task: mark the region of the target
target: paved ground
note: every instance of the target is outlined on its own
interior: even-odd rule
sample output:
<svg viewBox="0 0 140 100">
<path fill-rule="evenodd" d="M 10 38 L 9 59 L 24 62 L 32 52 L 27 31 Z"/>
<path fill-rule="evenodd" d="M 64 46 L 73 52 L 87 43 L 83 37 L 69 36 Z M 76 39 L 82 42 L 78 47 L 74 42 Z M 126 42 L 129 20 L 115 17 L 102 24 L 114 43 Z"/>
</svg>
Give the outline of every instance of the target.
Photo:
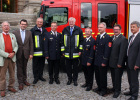
<svg viewBox="0 0 140 100">
<path fill-rule="evenodd" d="M 15 94 L 8 91 L 5 92 L 7 92 L 6 97 L 2 98 L 0 96 L 0 100 L 126 100 L 130 97 L 127 97 L 121 94 L 117 99 L 113 99 L 112 96 L 112 94 L 105 97 L 102 97 L 95 93 L 91 91 L 87 92 L 83 88 L 79 87 L 84 83 L 84 76 L 82 72 L 80 73 L 79 74 L 78 83 L 79 83 L 77 87 L 73 86 L 73 84 L 72 84 L 69 86 L 66 85 L 67 79 L 67 77 L 65 73 L 60 73 L 60 78 L 61 84 L 59 85 L 55 84 L 49 85 L 48 80 L 49 82 L 48 72 L 46 71 L 44 71 L 44 77 L 47 81 L 48 82 L 43 82 L 39 81 L 35 86 L 25 87 L 23 91 L 20 91 L 18 89 L 18 84 L 16 80 L 15 88 L 19 91 L 17 93 L 15 93 Z M 122 93 L 128 90 L 129 87 L 127 79 L 127 75 L 125 71 L 122 78 Z M 31 62 L 32 61 L 29 61 L 28 66 L 28 80 L 31 84 L 33 80 L 32 68 L 31 63 Z M 110 75 L 110 73 L 108 73 L 108 87 L 111 88 L 112 86 Z M 95 79 L 94 82 L 93 88 L 97 87 L 96 86 Z M 140 96 L 139 98 L 139 100 L 140 100 Z M 140 95 L 140 91 L 139 94 Z"/>
</svg>

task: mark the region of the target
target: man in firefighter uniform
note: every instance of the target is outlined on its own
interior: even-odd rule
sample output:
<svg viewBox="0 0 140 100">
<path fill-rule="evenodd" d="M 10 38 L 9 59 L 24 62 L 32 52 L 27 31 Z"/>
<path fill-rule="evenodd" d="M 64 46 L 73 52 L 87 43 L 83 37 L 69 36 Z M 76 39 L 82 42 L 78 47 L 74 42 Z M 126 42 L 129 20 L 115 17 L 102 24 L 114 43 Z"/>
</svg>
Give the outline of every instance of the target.
<svg viewBox="0 0 140 100">
<path fill-rule="evenodd" d="M 99 91 L 99 95 L 104 96 L 106 94 L 107 90 L 107 71 L 109 58 L 111 50 L 112 42 L 112 40 L 110 36 L 105 32 L 106 28 L 106 23 L 103 22 L 98 25 L 98 30 L 100 34 L 100 35 L 97 36 L 96 43 L 95 58 L 95 63 L 94 61 L 95 69 L 95 76 L 98 88 L 94 89 L 93 91 L 97 92 L 98 91 Z"/>
<path fill-rule="evenodd" d="M 70 85 L 72 83 L 72 79 L 74 83 L 74 86 L 77 86 L 78 85 L 77 81 L 78 75 L 78 68 L 79 60 L 78 58 L 80 57 L 82 49 L 83 35 L 83 33 L 81 29 L 77 26 L 75 24 L 76 19 L 72 17 L 70 17 L 69 20 L 69 26 L 67 26 L 67 27 L 63 29 L 62 34 L 62 43 L 61 50 L 66 59 L 65 58 L 66 62 L 66 68 L 68 79 L 67 85 Z"/>
<path fill-rule="evenodd" d="M 93 64 L 94 57 L 94 53 L 95 39 L 93 39 L 91 35 L 92 35 L 92 30 L 90 28 L 86 28 L 85 31 L 86 38 L 84 40 L 83 45 L 82 60 L 82 64 L 83 70 L 85 77 L 85 85 L 84 83 L 81 87 L 85 88 L 86 86 L 86 91 L 90 91 L 92 89 L 93 81 L 93 73 L 94 75 L 93 70 L 94 72 L 93 66 L 94 62 Z"/>
<path fill-rule="evenodd" d="M 49 69 L 49 77 L 50 79 L 49 84 L 53 84 L 54 78 L 56 83 L 56 84 L 60 84 L 59 77 L 59 68 L 60 64 L 61 50 L 61 34 L 57 32 L 57 24 L 56 22 L 52 22 L 51 25 L 51 30 L 50 32 L 46 34 L 45 39 L 44 48 L 45 52 L 45 56 L 48 61 Z M 53 76 L 53 72 L 54 70 L 54 74 Z"/>
<path fill-rule="evenodd" d="M 46 81 L 43 77 L 43 71 L 45 63 L 45 57 L 43 52 L 44 50 L 44 42 L 45 34 L 47 34 L 47 33 L 46 29 L 42 27 L 43 25 L 43 19 L 41 18 L 37 18 L 36 22 L 36 26 L 35 27 L 31 29 L 33 40 L 34 49 L 33 60 L 33 71 L 34 79 L 33 84 L 35 84 L 39 81 L 37 80 Z"/>
</svg>

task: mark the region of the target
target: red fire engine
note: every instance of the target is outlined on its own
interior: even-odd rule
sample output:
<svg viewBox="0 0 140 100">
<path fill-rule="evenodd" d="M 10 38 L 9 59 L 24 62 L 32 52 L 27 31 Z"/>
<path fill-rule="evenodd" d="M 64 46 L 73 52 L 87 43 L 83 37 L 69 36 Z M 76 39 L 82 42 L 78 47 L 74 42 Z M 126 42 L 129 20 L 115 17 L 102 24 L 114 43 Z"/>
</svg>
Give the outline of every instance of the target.
<svg viewBox="0 0 140 100">
<path fill-rule="evenodd" d="M 135 11 L 136 13 L 134 14 L 138 14 L 136 11 L 137 10 L 140 8 L 140 1 L 136 0 L 128 0 L 130 1 L 124 0 L 43 0 L 41 6 L 42 4 L 40 11 L 39 16 L 43 18 L 44 20 L 44 25 L 49 32 L 50 30 L 50 26 L 52 21 L 54 21 L 58 23 L 58 32 L 62 32 L 63 28 L 69 25 L 68 23 L 68 19 L 69 17 L 73 17 L 76 18 L 76 25 L 80 27 L 83 31 L 83 34 L 85 34 L 84 32 L 86 27 L 92 27 L 90 28 L 94 31 L 93 32 L 92 34 L 95 39 L 98 34 L 98 23 L 103 22 L 104 22 L 108 25 L 107 26 L 106 32 L 111 36 L 115 33 L 113 33 L 113 26 L 116 24 L 120 24 L 122 27 L 122 34 L 127 37 L 128 37 L 130 20 L 133 21 L 129 17 L 131 13 L 130 10 L 132 10 L 136 7 L 135 5 L 138 5 L 138 9 L 135 9 L 134 13 Z M 140 14 L 139 15 L 139 19 L 136 21 L 140 20 Z M 134 5 L 134 7 L 130 7 L 133 6 Z"/>
</svg>

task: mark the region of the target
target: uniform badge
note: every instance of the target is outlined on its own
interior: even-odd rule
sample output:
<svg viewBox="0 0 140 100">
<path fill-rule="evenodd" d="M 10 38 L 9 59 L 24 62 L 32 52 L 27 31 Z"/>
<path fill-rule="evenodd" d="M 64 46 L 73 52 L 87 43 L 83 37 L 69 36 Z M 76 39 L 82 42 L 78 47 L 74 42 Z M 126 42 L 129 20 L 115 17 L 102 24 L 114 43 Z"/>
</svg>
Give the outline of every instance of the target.
<svg viewBox="0 0 140 100">
<path fill-rule="evenodd" d="M 52 33 L 51 34 L 52 36 Z"/>
<path fill-rule="evenodd" d="M 88 48 L 85 49 L 88 50 Z"/>
<path fill-rule="evenodd" d="M 44 40 L 45 42 L 45 37 Z"/>
<path fill-rule="evenodd" d="M 108 45 L 110 48 L 112 46 L 112 42 L 109 42 Z"/>
<path fill-rule="evenodd" d="M 105 38 L 104 35 L 103 38 Z"/>
</svg>

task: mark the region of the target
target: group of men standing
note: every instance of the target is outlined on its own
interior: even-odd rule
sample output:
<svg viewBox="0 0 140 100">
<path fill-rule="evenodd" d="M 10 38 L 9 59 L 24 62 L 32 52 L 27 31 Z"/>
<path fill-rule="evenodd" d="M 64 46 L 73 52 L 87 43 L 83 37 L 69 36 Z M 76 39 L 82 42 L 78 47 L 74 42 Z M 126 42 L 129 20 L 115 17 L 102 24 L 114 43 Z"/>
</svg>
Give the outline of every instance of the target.
<svg viewBox="0 0 140 100">
<path fill-rule="evenodd" d="M 121 33 L 121 26 L 117 23 L 113 28 L 114 34 L 111 38 L 106 32 L 106 23 L 103 22 L 98 24 L 98 30 L 100 34 L 97 36 L 96 40 L 92 38 L 92 29 L 88 28 L 85 29 L 85 33 L 86 37 L 84 40 L 83 33 L 80 27 L 75 25 L 76 19 L 70 16 L 69 21 L 69 25 L 63 29 L 62 34 L 57 31 L 57 23 L 52 21 L 51 26 L 51 30 L 49 33 L 43 26 L 43 19 L 37 17 L 36 26 L 29 31 L 26 30 L 28 23 L 24 19 L 20 21 L 20 29 L 13 32 L 13 34 L 9 33 L 10 25 L 8 22 L 2 22 L 2 28 L 3 32 L 0 35 L 0 84 L 1 96 L 3 97 L 5 96 L 6 82 L 6 76 L 7 68 L 9 71 L 9 83 L 8 90 L 12 92 L 17 92 L 14 88 L 15 78 L 15 61 L 17 66 L 17 75 L 19 86 L 19 90 L 23 90 L 24 85 L 29 86 L 31 85 L 27 81 L 27 65 L 28 59 L 33 59 L 33 71 L 34 79 L 33 84 L 36 84 L 39 80 L 46 81 L 43 77 L 43 71 L 45 64 L 45 57 L 48 61 L 49 69 L 49 84 L 53 84 L 54 80 L 58 84 L 60 84 L 59 76 L 60 58 L 65 56 L 65 62 L 66 70 L 68 78 L 67 85 L 69 85 L 73 82 L 75 87 L 78 85 L 77 78 L 78 80 L 79 58 L 81 55 L 82 57 L 81 63 L 85 77 L 85 83 L 81 87 L 85 88 L 86 86 L 86 91 L 90 91 L 92 89 L 94 72 L 95 72 L 95 77 L 98 88 L 93 89 L 94 92 L 98 92 L 103 97 L 107 92 L 107 72 L 109 67 L 111 71 L 112 82 L 113 86 L 112 90 L 114 93 L 113 98 L 117 98 L 121 92 L 121 80 L 123 73 L 124 66 L 127 65 L 127 69 L 128 79 L 130 87 L 130 91 L 123 94 L 132 96 L 128 100 L 137 100 L 138 96 L 139 85 L 138 76 L 140 64 L 140 34 L 139 30 L 140 26 L 139 22 L 135 21 L 131 23 L 131 31 L 133 34 L 129 39 L 129 43 L 127 40 Z"/>
</svg>

